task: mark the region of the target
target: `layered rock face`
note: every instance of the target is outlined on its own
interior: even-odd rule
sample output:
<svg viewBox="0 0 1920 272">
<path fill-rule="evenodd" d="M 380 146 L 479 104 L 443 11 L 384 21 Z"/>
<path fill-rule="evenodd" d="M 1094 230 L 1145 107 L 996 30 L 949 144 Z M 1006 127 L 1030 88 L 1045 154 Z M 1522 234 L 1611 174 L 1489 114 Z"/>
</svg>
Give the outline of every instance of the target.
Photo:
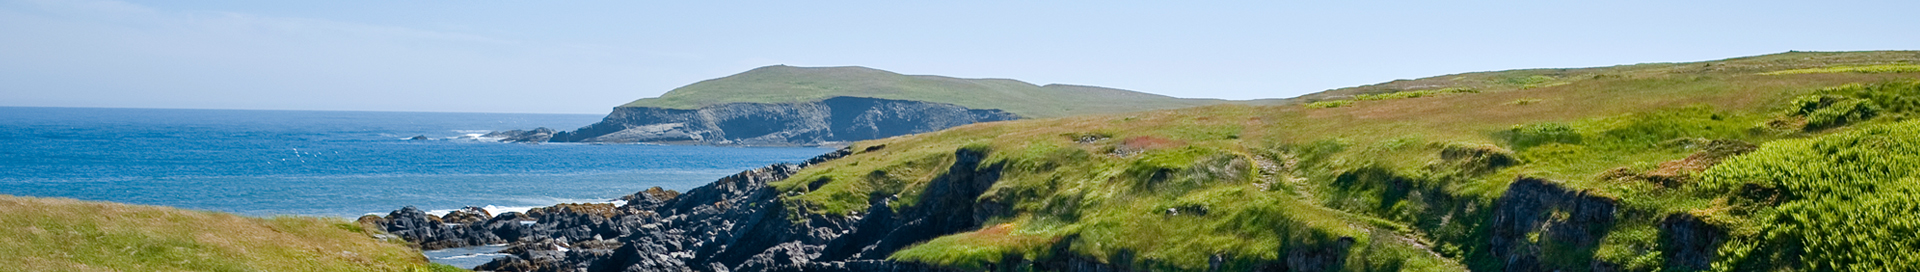
<svg viewBox="0 0 1920 272">
<path fill-rule="evenodd" d="M 1490 227 L 1492 254 L 1504 260 L 1507 271 L 1550 271 L 1575 269 L 1568 267 L 1553 267 L 1541 260 L 1548 255 L 1542 248 L 1557 246 L 1568 248 L 1595 248 L 1615 222 L 1615 215 L 1619 205 L 1617 200 L 1583 191 L 1572 190 L 1545 179 L 1522 177 L 1512 183 L 1501 198 L 1495 202 L 1495 209 Z"/>
<path fill-rule="evenodd" d="M 711 144 L 725 145 L 817 145 L 826 143 L 864 140 L 927 132 L 973 123 L 1020 119 L 1017 115 L 998 110 L 971 109 L 951 104 L 927 102 L 854 97 L 835 97 L 816 102 L 785 104 L 737 103 L 714 105 L 692 110 L 639 107 L 618 107 L 601 122 L 569 132 L 554 133 L 548 141 L 554 142 Z"/>
</svg>

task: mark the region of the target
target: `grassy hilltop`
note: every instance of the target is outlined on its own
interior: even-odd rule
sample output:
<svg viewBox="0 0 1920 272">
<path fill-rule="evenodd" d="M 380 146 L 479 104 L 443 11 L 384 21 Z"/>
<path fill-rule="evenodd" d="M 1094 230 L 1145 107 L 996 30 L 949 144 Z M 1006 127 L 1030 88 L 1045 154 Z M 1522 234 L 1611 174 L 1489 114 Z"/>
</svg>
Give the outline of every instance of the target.
<svg viewBox="0 0 1920 272">
<path fill-rule="evenodd" d="M 791 103 L 815 101 L 838 96 L 864 97 L 949 103 L 975 109 L 1000 109 L 1029 118 L 1046 118 L 1076 115 L 1114 113 L 1148 110 L 1180 108 L 1226 102 L 1218 99 L 1187 99 L 1101 87 L 1052 84 L 1041 86 L 1010 79 L 967 79 L 921 75 L 906 75 L 863 67 L 798 67 L 779 65 L 758 68 L 734 75 L 700 82 L 675 89 L 658 97 L 641 99 L 625 104 L 620 107 L 651 107 L 681 109 L 693 109 L 708 105 L 741 102 L 766 103 Z"/>
<path fill-rule="evenodd" d="M 230 214 L 152 206 L 80 201 L 69 199 L 0 196 L 0 238 L 0 267 L 7 271 L 466 271 L 448 266 L 431 264 L 417 251 L 404 244 L 377 241 L 366 234 L 357 224 L 339 219 L 299 217 L 250 218 Z"/>
<path fill-rule="evenodd" d="M 1920 51 L 1796 52 L 1704 62 L 1648 64 L 1576 69 L 1538 69 L 1459 74 L 1342 89 L 1303 97 L 1305 104 L 1270 106 L 1220 105 L 1184 109 L 974 124 L 932 133 L 859 142 L 852 156 L 818 165 L 777 184 L 795 214 L 843 215 L 866 209 L 871 197 L 897 195 L 893 209 L 907 204 L 954 163 L 956 149 L 983 151 L 989 155 L 982 167 L 1001 167 L 999 181 L 979 199 L 1007 209 L 980 229 L 934 239 L 893 254 L 890 258 L 965 268 L 1008 267 L 1008 261 L 1054 259 L 1058 250 L 1108 263 L 1160 270 L 1203 270 L 1215 263 L 1236 271 L 1262 263 L 1336 249 L 1342 270 L 1503 270 L 1516 263 L 1495 254 L 1533 254 L 1536 268 L 1555 270 L 1685 271 L 1920 270 L 1920 218 L 1920 119 Z"/>
</svg>

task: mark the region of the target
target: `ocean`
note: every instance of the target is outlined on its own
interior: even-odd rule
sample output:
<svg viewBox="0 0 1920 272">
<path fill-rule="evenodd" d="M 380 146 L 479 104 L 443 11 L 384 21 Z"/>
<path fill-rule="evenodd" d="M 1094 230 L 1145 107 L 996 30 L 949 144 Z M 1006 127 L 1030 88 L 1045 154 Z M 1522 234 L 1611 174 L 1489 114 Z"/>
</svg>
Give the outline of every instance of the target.
<svg viewBox="0 0 1920 272">
<path fill-rule="evenodd" d="M 350 219 L 367 214 L 382 214 L 409 205 L 438 213 L 467 206 L 486 207 L 497 212 L 563 203 L 602 202 L 654 186 L 683 191 L 741 171 L 776 163 L 795 163 L 832 150 L 826 148 L 673 146 L 638 144 L 515 144 L 478 140 L 471 137 L 488 131 L 547 127 L 565 131 L 597 122 L 602 115 L 311 111 L 0 107 L 0 190 L 0 194 L 39 197 L 58 197 L 228 212 L 252 216 L 289 215 L 336 216 Z M 427 136 L 430 140 L 406 140 L 414 136 Z"/>
</svg>

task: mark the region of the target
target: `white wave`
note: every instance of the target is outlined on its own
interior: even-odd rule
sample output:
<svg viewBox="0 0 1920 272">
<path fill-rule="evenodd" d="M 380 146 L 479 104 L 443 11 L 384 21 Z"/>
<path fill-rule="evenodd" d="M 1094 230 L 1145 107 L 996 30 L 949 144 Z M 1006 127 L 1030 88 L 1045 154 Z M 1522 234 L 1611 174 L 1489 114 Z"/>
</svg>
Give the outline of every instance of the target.
<svg viewBox="0 0 1920 272">
<path fill-rule="evenodd" d="M 478 253 L 474 254 L 469 254 L 436 258 L 437 259 L 445 260 L 454 259 L 462 259 L 480 257 L 489 257 L 506 256 L 511 254 L 499 253 Z"/>
</svg>

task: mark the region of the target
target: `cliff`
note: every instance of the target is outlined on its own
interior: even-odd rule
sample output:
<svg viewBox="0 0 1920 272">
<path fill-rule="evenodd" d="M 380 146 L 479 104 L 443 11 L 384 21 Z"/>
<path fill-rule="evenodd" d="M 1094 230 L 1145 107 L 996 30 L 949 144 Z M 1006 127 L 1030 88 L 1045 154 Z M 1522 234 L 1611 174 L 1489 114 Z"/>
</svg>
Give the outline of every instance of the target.
<svg viewBox="0 0 1920 272">
<path fill-rule="evenodd" d="M 1438 85 L 1410 91 L 1350 96 L 1338 104 L 1266 107 L 1227 105 L 1161 111 L 986 123 L 949 128 L 937 133 L 863 141 L 799 165 L 776 165 L 735 175 L 682 194 L 653 190 L 630 195 L 624 205 L 562 205 L 533 214 L 435 216 L 404 210 L 385 217 L 387 229 L 425 246 L 512 242 L 511 255 L 481 268 L 502 271 L 1226 271 L 1659 271 L 1918 270 L 1914 215 L 1920 207 L 1920 120 L 1920 68 L 1905 61 L 1920 58 L 1920 51 L 1843 53 L 1796 53 L 1700 63 L 1623 66 L 1547 76 L 1553 80 L 1519 84 L 1421 79 Z"/>
<path fill-rule="evenodd" d="M 969 109 L 952 104 L 854 97 L 836 97 L 814 102 L 774 104 L 754 103 L 733 103 L 714 105 L 693 109 L 677 109 L 646 107 L 618 107 L 602 121 L 570 132 L 553 133 L 550 142 L 614 143 L 654 143 L 740 145 L 817 145 L 826 143 L 864 140 L 935 131 L 951 127 L 981 122 L 1013 120 L 1021 117 L 998 110 Z"/>
</svg>

